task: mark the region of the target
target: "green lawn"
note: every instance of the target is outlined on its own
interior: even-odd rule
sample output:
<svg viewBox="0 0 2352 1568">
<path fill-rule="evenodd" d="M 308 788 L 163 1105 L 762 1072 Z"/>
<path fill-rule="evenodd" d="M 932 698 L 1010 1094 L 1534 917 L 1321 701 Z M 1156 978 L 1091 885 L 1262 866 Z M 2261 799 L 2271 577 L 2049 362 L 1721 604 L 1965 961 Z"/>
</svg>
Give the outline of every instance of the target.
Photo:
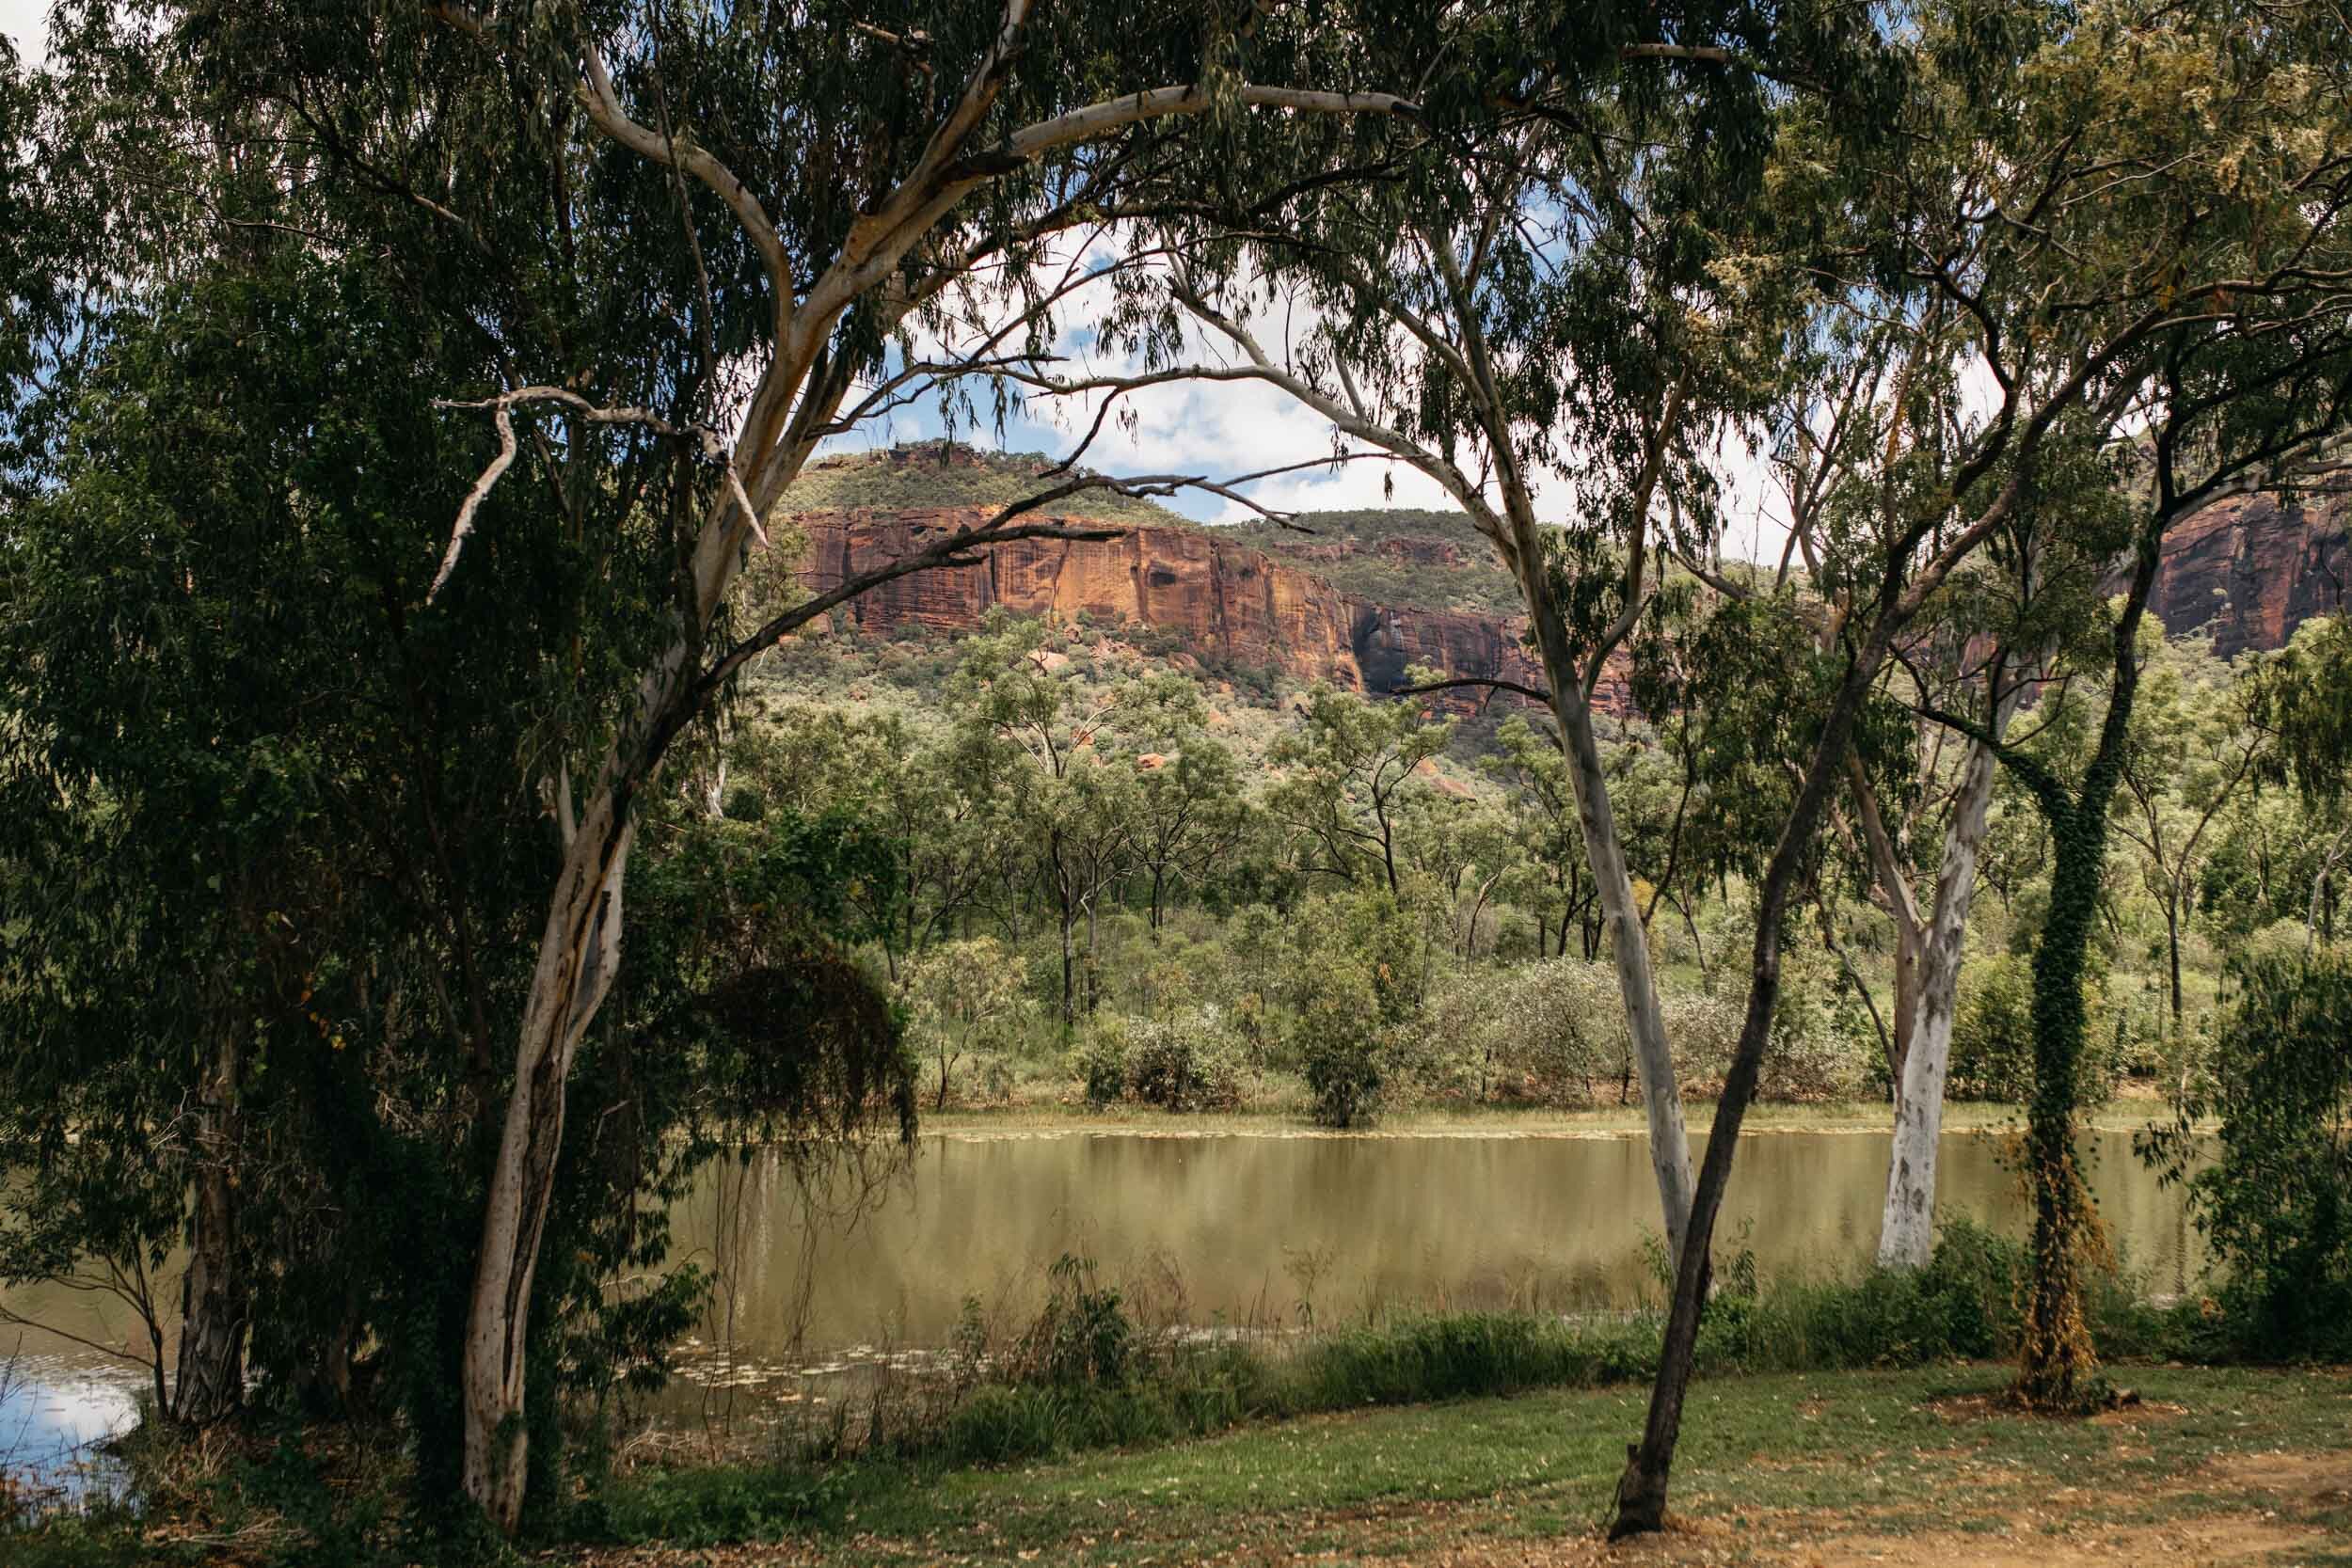
<svg viewBox="0 0 2352 1568">
<path fill-rule="evenodd" d="M 1922 1371 L 1796 1374 L 1711 1380 L 1693 1390 L 1675 1495 L 1685 1528 L 1645 1555 L 1672 1561 L 1869 1561 L 1882 1550 L 1919 1562 L 2255 1561 L 2352 1564 L 2352 1377 L 2343 1372 L 2135 1369 L 2125 1378 L 2146 1402 L 2088 1423 L 2021 1418 L 1995 1406 L 2003 1368 L 1952 1367 Z M 1642 1415 L 1645 1390 L 1625 1387 L 1382 1410 L 1265 1425 L 1199 1442 L 994 1470 L 869 1469 L 839 1475 L 815 1492 L 757 1471 L 696 1471 L 640 1479 L 616 1497 L 615 1523 L 647 1539 L 640 1548 L 573 1554 L 581 1562 L 1025 1562 L 1122 1564 L 1308 1560 L 1375 1562 L 1584 1561 L 1600 1552 L 1595 1529 Z M 704 1550 L 747 1531 L 780 1542 L 767 1551 Z"/>
</svg>

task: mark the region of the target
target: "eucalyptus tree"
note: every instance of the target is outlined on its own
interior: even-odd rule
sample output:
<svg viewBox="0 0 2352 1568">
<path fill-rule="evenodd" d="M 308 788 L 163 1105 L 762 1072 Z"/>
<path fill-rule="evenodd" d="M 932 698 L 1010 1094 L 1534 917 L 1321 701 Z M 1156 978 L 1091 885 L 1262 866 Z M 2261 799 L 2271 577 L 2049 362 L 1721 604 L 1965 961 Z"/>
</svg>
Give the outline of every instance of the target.
<svg viewBox="0 0 2352 1568">
<path fill-rule="evenodd" d="M 1200 198 L 1194 225 L 1226 239 L 1200 242 L 1168 271 L 1161 309 L 1134 312 L 1147 375 L 1044 377 L 1058 392 L 1121 391 L 1141 380 L 1186 373 L 1273 384 L 1331 422 L 1337 455 L 1403 463 L 1420 470 L 1467 511 L 1521 589 L 1574 789 L 1579 825 L 1641 1066 L 1664 1227 L 1679 1247 L 1692 1199 L 1688 1141 L 1645 928 L 1594 719 L 1603 675 L 1650 618 L 1669 547 L 1704 545 L 1716 526 L 1716 489 L 1708 458 L 1729 422 L 1769 404 L 1798 295 L 1794 272 L 1766 254 L 1791 204 L 1762 198 L 1760 180 L 1775 83 L 1843 71 L 1858 84 L 1875 80 L 1871 28 L 1847 10 L 1693 4 L 1603 15 L 1533 0 L 1402 19 L 1376 35 L 1381 55 L 1417 72 L 1428 133 L 1396 157 L 1385 181 L 1343 189 L 1303 185 L 1273 156 Z M 1555 477 L 1576 515 L 1565 529 L 1549 527 L 1538 494 Z M 1269 344 L 1256 325 L 1261 295 L 1278 295 L 1288 337 Z"/>
<path fill-rule="evenodd" d="M 1526 596 L 1573 770 L 1597 773 L 1581 741 L 1604 655 L 1643 628 L 1652 551 L 1663 541 L 1694 561 L 1717 531 L 1706 463 L 1712 432 L 1788 395 L 1789 364 L 1826 340 L 1820 317 L 1906 323 L 1940 303 L 1965 336 L 1964 350 L 1917 368 L 1984 388 L 1937 463 L 1904 465 L 1925 425 L 1905 418 L 1871 483 L 1855 481 L 1815 577 L 1846 606 L 1776 712 L 1790 793 L 1756 882 L 1759 910 L 1743 1023 L 1680 1241 L 1665 1343 L 1646 1428 L 1618 1490 L 1617 1533 L 1658 1528 L 1710 1271 L 1710 1235 L 1774 1019 L 1786 915 L 1895 646 L 1965 561 L 2035 507 L 2047 481 L 2146 404 L 2191 340 L 2266 340 L 2335 309 L 2341 158 L 2322 8 L 2292 8 L 2278 27 L 2237 29 L 2219 5 L 2159 23 L 2121 8 L 1924 11 L 1882 33 L 1853 13 L 1677 17 L 1666 35 L 1553 37 L 1543 15 L 1494 14 L 1394 40 L 1434 65 L 1424 89 L 1427 174 L 1283 206 L 1280 237 L 1251 247 L 1265 275 L 1302 289 L 1310 325 L 1271 350 L 1246 318 L 1248 299 L 1178 268 L 1169 293 L 1232 356 L 1206 373 L 1274 383 L 1328 419 L 1341 442 L 1411 464 L 1449 490 L 1496 545 Z M 1639 918 L 1603 819 L 1587 837 L 1611 911 L 1630 1018 L 1651 1009 L 1639 969 Z M 1580 510 L 1555 578 L 1533 499 L 1540 468 L 1566 473 Z M 2196 394 L 2205 413 L 2272 398 L 2284 383 L 2274 370 L 2237 360 Z M 1743 104 L 1756 131 L 1748 185 L 1730 180 L 1724 120 Z M 1457 106 L 1464 119 L 1516 127 L 1457 161 L 1441 133 Z M 1874 105 L 1766 84 L 1832 77 L 1883 93 Z M 1676 1117 L 1652 1132 L 1671 1213 Z M 1929 397 L 1897 372 L 1884 395 L 1899 406 Z M 2194 118 L 2177 112 L 2184 74 L 2205 94 Z M 1673 1104 L 1671 1072 L 1659 1074 L 1652 1113 Z M 1774 178 L 1758 179 L 1770 107 Z M 1858 116 L 1891 134 L 1855 146 Z M 1578 803 L 1591 821 L 1607 793 L 1592 789 Z M 1689 219 L 1705 196 L 1706 240 Z"/>
<path fill-rule="evenodd" d="M 2342 878 L 2352 854 L 2352 816 L 2344 810 L 2352 792 L 2352 715 L 2343 698 L 2352 688 L 2352 626 L 2341 607 L 2335 613 L 2305 624 L 2280 657 L 2259 673 L 2253 698 L 2253 718 L 2276 738 L 2265 760 L 2265 775 L 2292 781 L 2307 814 L 2331 828 L 2315 852 L 2306 915 L 2307 948 L 2316 943 L 2336 903 L 2343 898 Z"/>
<path fill-rule="evenodd" d="M 527 1451 L 521 1412 L 534 1269 L 547 1222 L 572 1064 L 618 965 L 634 808 L 676 737 L 775 637 L 879 580 L 954 561 L 996 539 L 1069 530 L 1008 513 L 873 570 L 755 628 L 728 626 L 726 604 L 747 546 L 822 437 L 959 369 L 889 352 L 908 330 L 1029 289 L 1041 249 L 1118 204 L 1131 176 L 1185 155 L 1164 123 L 1276 112 L 1337 161 L 1408 103 L 1359 91 L 1343 40 L 1295 8 L 1133 8 L 929 5 L 543 8 L 520 3 L 326 10 L 295 3 L 228 7 L 201 1 L 133 17 L 89 7 L 84 21 L 189 56 L 210 91 L 268 101 L 275 139 L 297 151 L 305 211 L 283 217 L 325 246 L 378 246 L 494 347 L 499 373 L 438 390 L 495 427 L 499 446 L 461 505 L 418 614 L 445 613 L 488 521 L 482 499 L 516 469 L 586 548 L 619 554 L 642 541 L 662 561 L 634 637 L 548 651 L 580 684 L 533 761 L 561 837 L 528 1006 L 516 1032 L 485 1200 L 466 1354 L 465 1490 L 504 1531 L 519 1522 Z"/>
<path fill-rule="evenodd" d="M 1573 792 L 1557 743 L 1537 734 L 1522 716 L 1507 718 L 1496 733 L 1496 752 L 1481 759 L 1482 768 L 1503 782 L 1523 855 L 1510 895 L 1535 917 L 1538 958 L 1549 956 L 1556 928 L 1558 955 L 1566 956 L 1569 928 L 1593 903 L 1576 822 Z M 1582 956 L 1590 960 L 1597 949 L 1597 929 L 1588 923 Z"/>
<path fill-rule="evenodd" d="M 1244 842 L 1248 825 L 1239 768 L 1232 749 L 1208 734 L 1207 706 L 1195 684 L 1182 676 L 1160 677 L 1165 695 L 1152 705 L 1155 717 L 1147 735 L 1136 737 L 1138 744 L 1151 747 L 1131 759 L 1138 772 L 1133 851 L 1140 872 L 1149 881 L 1149 927 L 1157 942 L 1168 899 L 1180 887 L 1199 888 Z"/>
<path fill-rule="evenodd" d="M 1883 1268 L 1921 1268 L 1931 1259 L 1942 1116 L 1965 939 L 1994 791 L 1994 752 L 2034 684 L 2031 664 L 2021 664 L 2002 639 L 1980 660 L 1960 659 L 1976 667 L 1957 700 L 1971 705 L 1986 738 L 1967 740 L 1948 779 L 1942 779 L 1931 742 L 1922 770 L 1945 787 L 1927 792 L 1940 806 L 1943 822 L 1931 895 L 1923 910 L 1915 879 L 1915 847 L 1925 836 L 1921 812 L 1907 812 L 1891 826 L 1879 796 L 1863 778 L 1851 782 L 1875 901 L 1894 925 L 1896 942 L 1893 1018 L 1887 1050 L 1895 1121 L 1877 1259 Z"/>
<path fill-rule="evenodd" d="M 1451 721 L 1425 721 L 1411 705 L 1376 703 L 1319 684 L 1302 699 L 1300 726 L 1276 741 L 1268 759 L 1283 774 L 1265 795 L 1266 809 L 1288 828 L 1309 871 L 1346 884 L 1374 880 L 1393 898 L 1401 892 L 1400 841 L 1410 800 L 1426 784 L 1418 779 L 1421 766 L 1443 751 L 1454 734 Z"/>
<path fill-rule="evenodd" d="M 997 613 L 984 632 L 967 641 L 950 691 L 960 716 L 961 772 L 996 783 L 990 803 L 1009 851 L 1000 868 L 1014 904 L 1040 886 L 1055 918 L 1059 945 L 1058 1019 L 1066 1032 L 1094 1001 L 1096 937 L 1101 903 L 1139 863 L 1136 848 L 1147 831 L 1133 752 L 1123 754 L 1122 739 L 1165 732 L 1166 705 L 1197 698 L 1186 682 L 1142 678 L 1116 667 L 1099 670 L 1052 647 L 1051 628 L 1041 621 L 1012 621 Z M 1076 932 L 1087 928 L 1083 975 Z"/>
<path fill-rule="evenodd" d="M 1 547 L 13 586 L 0 626 L 1 862 L 13 873 L 0 1007 L 8 1164 L 30 1174 L 10 1200 L 4 1267 L 12 1276 L 90 1264 L 135 1284 L 184 1240 L 177 1386 L 157 1401 L 164 1415 L 199 1425 L 235 1413 L 252 1372 L 278 1397 L 345 1402 L 371 1338 L 389 1387 L 447 1386 L 428 1370 L 445 1350 L 403 1330 L 433 1316 L 450 1248 L 479 1196 L 461 1171 L 436 1172 L 488 1087 L 495 1029 L 519 993 L 517 892 L 529 902 L 534 804 L 511 777 L 534 695 L 436 679 L 577 629 L 552 537 L 512 518 L 515 543 L 485 564 L 502 612 L 427 638 L 401 611 L 436 527 L 418 502 L 455 504 L 457 444 L 405 390 L 421 371 L 462 369 L 473 349 L 445 340 L 364 266 L 332 266 L 275 242 L 114 314 L 72 398 L 51 483 L 14 510 Z"/>
<path fill-rule="evenodd" d="M 2194 913 L 2196 886 L 2221 815 L 2251 780 L 2263 760 L 2268 738 L 2251 722 L 2240 684 L 2202 640 L 2163 641 L 2160 626 L 2158 647 L 2146 660 L 2122 773 L 2116 829 L 2137 850 L 2143 887 L 2159 907 L 2165 921 L 2168 992 L 2171 1028 L 2177 1036 L 2184 1022 L 2182 951 L 2185 925 Z"/>
<path fill-rule="evenodd" d="M 2074 1154 L 2086 1018 L 2085 961 L 2106 875 L 2111 812 L 2131 759 L 2134 718 L 2146 657 L 2139 631 L 2168 530 L 2206 504 L 2273 477 L 2352 420 L 2352 326 L 2335 292 L 2352 273 L 2352 244 L 2332 205 L 2307 206 L 2298 187 L 2324 181 L 2352 198 L 2340 150 L 2352 144 L 2352 73 L 2331 84 L 2312 76 L 2295 50 L 2316 37 L 2289 29 L 2265 40 L 2280 55 L 2224 44 L 2238 37 L 2205 18 L 2122 66 L 2102 57 L 2099 32 L 2071 37 L 2043 59 L 2072 103 L 2104 108 L 2105 148 L 2085 129 L 2083 155 L 2168 171 L 2122 200 L 2105 242 L 2121 260 L 2128 232 L 2153 226 L 2191 236 L 2171 252 L 2146 314 L 2161 321 L 2083 428 L 2042 467 L 2017 515 L 2023 527 L 2069 539 L 2088 556 L 2125 548 L 2132 565 L 2120 607 L 2105 619 L 2104 705 L 2078 767 L 2062 770 L 1962 716 L 1930 713 L 1991 748 L 2047 824 L 2053 844 L 2049 911 L 2033 946 L 2034 1090 L 2028 1109 L 2026 1157 L 2034 1211 L 2019 1397 L 2033 1407 L 2073 1409 L 2097 1397 L 2096 1353 L 2083 1318 L 2080 1271 L 2090 1206 Z M 2186 70 L 2212 92 L 2205 124 L 2185 128 L 2155 108 L 2166 80 Z M 2310 119 L 2297 135 L 2268 122 L 2282 83 Z M 2143 494 L 2126 499 L 2122 461 L 2105 448 L 2125 445 L 2144 455 Z M 2265 270 L 2258 261 L 2278 235 L 2289 259 Z M 2200 230 L 2216 211 L 2232 220 L 2209 242 Z M 2271 161 L 2270 175 L 2249 179 L 2247 161 Z M 2183 312 L 2174 301 L 2186 293 L 2205 308 Z"/>
<path fill-rule="evenodd" d="M 1846 810 L 1830 814 L 1870 900 L 1893 927 L 1890 1016 L 1883 1017 L 1842 947 L 1836 953 L 1869 1006 L 1885 1058 L 1895 1121 L 1878 1258 L 1882 1267 L 1921 1267 L 1929 1261 L 1942 1109 L 1962 957 L 1996 773 L 1989 748 L 1964 739 L 1956 761 L 1947 756 L 1948 731 L 1926 722 L 1856 749 L 1845 761 Z M 1973 456 L 1968 388 L 1959 369 L 1971 351 L 1976 324 L 1955 300 L 1931 299 L 1887 315 L 1825 318 L 1824 351 L 1809 358 L 1770 429 L 1770 468 L 1780 491 L 1788 531 L 1771 587 L 1784 593 L 1801 563 L 1804 588 L 1821 601 L 1810 629 L 1819 651 L 1833 649 L 1871 585 L 1835 559 L 1835 541 L 1852 532 L 1856 515 L 1894 510 L 1907 497 L 1932 492 Z M 1980 714 L 1997 738 L 2033 688 L 2031 648 L 2060 617 L 2028 560 L 2012 575 L 1966 564 L 1904 639 L 1885 673 L 1882 710 L 1902 691 L 1928 692 Z M 1708 580 L 1728 597 L 1755 597 L 1761 585 L 1708 571 Z M 2034 548 L 2010 527 L 1987 543 L 1992 550 Z M 1824 939 L 1836 949 L 1836 916 L 1823 907 Z M 1932 866 L 1921 863 L 1931 833 L 1941 842 Z"/>
</svg>

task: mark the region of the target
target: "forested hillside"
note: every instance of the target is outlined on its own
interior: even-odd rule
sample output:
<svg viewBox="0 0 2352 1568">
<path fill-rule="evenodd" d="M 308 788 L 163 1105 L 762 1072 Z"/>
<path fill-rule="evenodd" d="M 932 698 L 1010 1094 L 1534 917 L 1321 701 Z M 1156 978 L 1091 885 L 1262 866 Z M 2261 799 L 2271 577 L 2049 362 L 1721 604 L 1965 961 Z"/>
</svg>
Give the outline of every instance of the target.
<svg viewBox="0 0 2352 1568">
<path fill-rule="evenodd" d="M 1375 683 L 1273 625 L 1257 663 L 1239 664 L 1150 588 L 1097 590 L 1089 608 L 1025 620 L 959 599 L 943 572 L 911 603 L 873 594 L 751 667 L 755 709 L 729 749 L 722 793 L 731 815 L 854 810 L 880 777 L 909 843 L 901 924 L 882 950 L 914 999 L 927 1100 L 935 1109 L 1132 1098 L 1179 1108 L 1296 1106 L 1347 1125 L 1387 1103 L 1622 1103 L 1635 1094 L 1631 1051 L 1614 1013 L 1601 909 L 1575 851 L 1574 803 L 1541 718 L 1517 696 L 1475 688 L 1390 700 L 1403 663 Z M 2260 781 L 2280 759 L 2249 705 L 2259 655 L 2223 661 L 2207 633 L 2160 640 L 2152 626 L 2138 752 L 2102 895 L 2092 1080 L 2098 1093 L 2156 1094 L 2197 1071 L 2213 1029 L 2221 950 L 2272 923 L 2330 922 L 2338 888 L 2314 889 L 2324 829 Z M 1750 876 L 1774 820 L 1770 776 L 1705 779 L 1708 716 L 1633 706 L 1629 689 L 1607 750 L 1687 1082 L 1700 1094 L 1724 1070 L 1739 1022 L 1719 973 L 1744 948 Z M 1884 1097 L 1896 1051 L 1896 934 L 1857 824 L 1847 824 L 1814 880 L 1765 1094 L 1783 1099 Z M 1951 1081 L 1955 1098 L 2016 1101 L 2030 1081 L 2025 964 L 2048 895 L 2049 833 L 2020 792 L 1997 790 L 1963 975 Z M 1279 553 L 1304 571 L 1323 557 L 1444 550 L 1442 574 L 1502 575 L 1448 539 L 1443 514 L 1311 515 L 1319 533 Z M 1959 751 L 1946 732 L 1925 724 L 1911 741 L 1903 815 L 1891 825 L 1906 857 L 1931 846 Z M 964 505 L 974 474 L 1017 474 L 1020 463 L 962 455 L 940 469 L 921 451 L 888 459 L 898 514 Z M 1123 540 L 1054 549 L 1183 562 L 1194 536 L 1227 531 L 1161 517 Z M 2056 688 L 2033 719 L 2043 747 L 2079 747 L 2090 692 Z M 1386 1021 L 1313 1048 L 1315 1016 Z M 1410 678 L 1492 673 L 1485 650 Z M 2250 601 L 2276 605 L 2292 587 L 2256 579 Z M 2324 549 L 2325 521 L 2296 524 Z M 1347 1071 L 1311 1053 L 1345 1050 Z"/>
</svg>

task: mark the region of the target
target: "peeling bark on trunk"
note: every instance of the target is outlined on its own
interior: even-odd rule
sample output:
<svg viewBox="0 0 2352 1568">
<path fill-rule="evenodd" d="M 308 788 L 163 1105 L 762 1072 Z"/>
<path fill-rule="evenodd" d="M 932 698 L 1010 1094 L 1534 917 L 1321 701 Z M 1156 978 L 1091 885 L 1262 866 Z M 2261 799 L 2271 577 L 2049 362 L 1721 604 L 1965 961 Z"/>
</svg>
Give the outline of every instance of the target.
<svg viewBox="0 0 2352 1568">
<path fill-rule="evenodd" d="M 238 1251 L 239 1205 L 232 1168 L 239 1134 L 237 1103 L 242 1086 L 242 1045 L 231 1034 L 220 1040 L 203 1085 L 203 1101 L 197 1115 L 199 1161 L 195 1178 L 189 1259 L 182 1283 L 180 1348 L 169 1416 L 189 1427 L 208 1426 L 234 1415 L 243 1407 L 244 1351 L 248 1317 L 246 1289 Z"/>
<path fill-rule="evenodd" d="M 1917 924 L 1898 920 L 1894 974 L 1894 996 L 1891 1025 L 1890 1091 L 1899 1113 L 1903 1102 L 1904 1082 L 1917 1035 L 1916 1012 L 1920 995 L 1927 944 L 1927 932 Z"/>
<path fill-rule="evenodd" d="M 615 786 L 616 763 L 607 762 L 607 778 L 567 844 L 527 1004 L 506 1114 L 488 1188 L 464 1349 L 464 1486 L 495 1525 L 511 1537 L 521 1521 L 528 1443 L 523 1406 L 530 1302 L 539 1246 L 551 1201 L 572 1057 L 612 978 L 619 956 L 622 885 L 634 832 L 625 789 Z M 685 668 L 682 649 L 669 668 Z"/>
</svg>

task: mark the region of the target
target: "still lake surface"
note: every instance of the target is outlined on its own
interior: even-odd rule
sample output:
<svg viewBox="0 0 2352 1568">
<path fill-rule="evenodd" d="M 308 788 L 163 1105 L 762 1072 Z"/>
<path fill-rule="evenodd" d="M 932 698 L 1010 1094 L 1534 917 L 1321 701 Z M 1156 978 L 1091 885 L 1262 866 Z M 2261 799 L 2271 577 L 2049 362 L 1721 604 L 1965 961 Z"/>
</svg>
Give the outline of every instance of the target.
<svg viewBox="0 0 2352 1568">
<path fill-rule="evenodd" d="M 1016 1318 L 1041 1298 L 1047 1267 L 1065 1254 L 1092 1259 L 1103 1278 L 1163 1307 L 1179 1300 L 1191 1323 L 1274 1325 L 1297 1322 L 1302 1302 L 1325 1323 L 1383 1306 L 1581 1311 L 1632 1308 L 1651 1301 L 1656 1192 L 1645 1138 L 1475 1131 L 1381 1135 L 1053 1133 L 927 1136 L 911 1172 L 888 1185 L 857 1219 L 805 1222 L 791 1177 L 771 1163 L 718 1172 L 673 1215 L 678 1240 L 729 1279 L 733 1341 L 747 1354 L 818 1353 L 850 1345 L 941 1346 L 952 1336 L 968 1296 L 997 1316 Z M 1762 1278 L 1845 1276 L 1866 1266 L 1875 1251 L 1890 1139 L 1884 1132 L 1762 1132 L 1744 1135 L 1717 1236 L 1718 1260 L 1752 1246 Z M 2128 1131 L 2086 1133 L 2089 1178 L 2112 1242 L 2153 1294 L 2187 1289 L 2202 1259 L 2178 1189 L 2167 1190 L 2132 1156 Z M 2022 1237 L 2026 1207 L 1994 1134 L 1950 1133 L 1940 1154 L 1941 1207 Z"/>
<path fill-rule="evenodd" d="M 716 1379 L 767 1384 L 794 1367 L 837 1373 L 845 1362 L 949 1344 L 969 1297 L 1000 1325 L 1019 1325 L 1042 1298 L 1048 1267 L 1066 1254 L 1089 1259 L 1152 1320 L 1273 1328 L 1342 1321 L 1382 1307 L 1603 1311 L 1640 1307 L 1656 1296 L 1647 1253 L 1658 1217 L 1645 1138 L 1470 1129 L 1328 1136 L 1259 1132 L 1175 1135 L 1120 1132 L 952 1132 L 924 1136 L 910 1164 L 866 1190 L 839 1180 L 815 1207 L 781 1160 L 721 1163 L 674 1212 L 677 1258 L 713 1270 L 723 1284 L 696 1348 L 704 1390 Z M 1885 1132 L 1766 1131 L 1744 1135 L 1718 1235 L 1718 1261 L 1752 1246 L 1763 1278 L 1843 1276 L 1866 1266 L 1875 1249 L 1889 1142 Z M 54 1335 L 0 1329 L 0 1361 L 15 1353 L 15 1384 L 0 1401 L 0 1464 L 57 1470 L 131 1418 L 140 1371 Z M 2153 1294 L 2189 1289 L 2202 1259 L 2178 1189 L 2167 1190 L 2132 1156 L 2127 1131 L 2086 1133 L 2090 1180 L 2113 1243 Z M 1952 1132 L 1941 1146 L 1942 1209 L 2022 1236 L 2026 1210 L 1996 1135 Z M 136 1346 L 144 1331 L 120 1305 L 90 1292 L 31 1286 L 0 1296 L 11 1311 L 100 1344 Z"/>
</svg>

